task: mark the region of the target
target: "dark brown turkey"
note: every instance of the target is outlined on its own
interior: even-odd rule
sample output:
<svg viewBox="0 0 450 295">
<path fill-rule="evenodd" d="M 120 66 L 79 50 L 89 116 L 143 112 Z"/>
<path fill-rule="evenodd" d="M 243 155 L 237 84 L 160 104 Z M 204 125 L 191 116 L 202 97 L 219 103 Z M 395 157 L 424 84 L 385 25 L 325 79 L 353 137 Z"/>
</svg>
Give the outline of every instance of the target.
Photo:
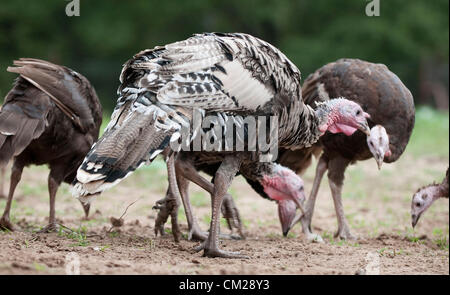
<svg viewBox="0 0 450 295">
<path fill-rule="evenodd" d="M 8 67 L 8 71 L 19 74 L 13 87 L 7 95 L 0 113 L 0 166 L 4 166 L 13 158 L 9 193 L 4 213 L 0 221 L 0 226 L 12 230 L 13 226 L 10 221 L 9 216 L 12 201 L 15 189 L 20 179 L 24 167 L 32 164 L 37 165 L 49 165 L 50 171 L 48 179 L 48 186 L 50 198 L 50 205 L 49 224 L 41 231 L 51 231 L 56 229 L 55 204 L 56 193 L 61 182 L 71 183 L 76 175 L 76 170 L 94 142 L 97 140 L 102 118 L 102 109 L 95 90 L 84 76 L 66 67 L 41 60 L 28 58 L 23 58 L 13 63 L 18 67 Z"/>
<path fill-rule="evenodd" d="M 383 162 L 390 163 L 399 159 L 405 149 L 411 135 L 415 119 L 415 109 L 412 95 L 400 79 L 383 64 L 376 64 L 356 59 L 342 59 L 324 66 L 309 76 L 303 84 L 302 91 L 305 103 L 314 107 L 316 102 L 327 101 L 330 97 L 343 96 L 361 105 L 363 109 L 372 116 L 367 122 L 372 129 L 369 137 L 360 132 L 356 132 L 350 137 L 328 132 L 313 147 L 299 151 L 280 150 L 279 163 L 299 173 L 303 172 L 310 164 L 312 155 L 323 152 L 318 161 L 313 187 L 305 208 L 307 213 L 301 219 L 304 233 L 310 238 L 317 238 L 311 231 L 311 221 L 316 198 L 323 175 L 328 169 L 328 179 L 335 206 L 338 223 L 338 229 L 336 236 L 345 239 L 351 239 L 355 238 L 351 233 L 344 214 L 341 195 L 345 171 L 348 165 L 374 157 L 379 165 Z M 380 149 L 385 143 L 382 129 L 374 125 L 382 125 L 385 129 L 389 138 L 389 149 Z"/>
<path fill-rule="evenodd" d="M 330 100 L 317 106 L 315 110 L 302 102 L 299 70 L 277 49 L 268 43 L 247 34 L 204 33 L 185 40 L 143 51 L 136 55 L 124 65 L 120 78 L 119 96 L 115 110 L 104 134 L 91 149 L 79 169 L 73 187 L 73 194 L 84 202 L 90 202 L 93 196 L 118 183 L 140 166 L 152 162 L 154 158 L 181 137 L 182 126 L 194 129 L 191 121 L 197 109 L 202 117 L 214 116 L 219 127 L 225 127 L 224 123 L 230 120 L 238 124 L 247 116 L 276 117 L 278 125 L 276 140 L 279 146 L 287 148 L 303 148 L 311 146 L 328 130 L 336 133 L 341 132 L 350 135 L 359 129 L 369 133 L 366 117 L 370 117 L 358 104 L 342 98 Z M 221 203 L 234 177 L 242 166 L 261 160 L 259 151 L 248 152 L 224 151 L 219 148 L 214 154 L 222 161 L 215 175 L 212 199 L 212 214 L 209 237 L 202 247 L 206 256 L 243 257 L 237 253 L 225 252 L 218 248 L 218 228 Z M 195 142 L 196 137 L 192 136 L 187 143 Z"/>
</svg>

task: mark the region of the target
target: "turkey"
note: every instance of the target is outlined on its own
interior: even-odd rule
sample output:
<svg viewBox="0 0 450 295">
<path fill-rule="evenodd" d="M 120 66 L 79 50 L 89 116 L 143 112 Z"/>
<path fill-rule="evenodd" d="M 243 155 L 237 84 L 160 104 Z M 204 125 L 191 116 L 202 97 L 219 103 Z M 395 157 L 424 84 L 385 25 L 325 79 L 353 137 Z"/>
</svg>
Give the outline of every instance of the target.
<svg viewBox="0 0 450 295">
<path fill-rule="evenodd" d="M 442 182 L 443 183 L 437 184 L 434 183 L 424 187 L 420 188 L 413 196 L 411 204 L 411 214 L 412 226 L 415 227 L 421 216 L 433 203 L 435 201 L 440 198 L 449 198 L 449 168 L 447 168 L 446 176 Z"/>
<path fill-rule="evenodd" d="M 193 157 L 187 157 L 188 153 L 181 153 L 177 157 L 176 161 L 167 161 L 169 185 L 166 194 L 165 198 L 157 201 L 153 209 L 158 209 L 159 211 L 155 220 L 155 235 L 165 235 L 164 225 L 167 221 L 169 216 L 171 217 L 172 233 L 176 242 L 178 242 L 180 237 L 181 232 L 179 228 L 178 218 L 179 198 L 183 203 L 189 229 L 188 240 L 205 240 L 207 235 L 201 231 L 192 212 L 192 208 L 190 203 L 188 190 L 190 181 L 195 183 L 211 194 L 214 188 L 213 181 L 209 182 L 198 173 L 193 158 L 200 156 L 200 153 L 189 153 L 189 155 L 196 155 Z M 242 226 L 239 213 L 230 194 L 226 193 L 223 199 L 223 202 L 221 207 L 223 216 L 226 220 L 230 230 L 237 229 L 239 236 L 233 235 L 225 235 L 221 234 L 221 238 L 242 239 L 245 237 L 242 231 Z M 176 170 L 176 173 L 170 172 Z M 177 187 L 174 186 L 176 182 Z"/>
<path fill-rule="evenodd" d="M 277 201 L 278 207 L 278 213 L 283 232 L 288 231 L 294 219 L 297 207 L 303 212 L 303 204 L 305 200 L 304 185 L 303 180 L 291 170 L 273 162 L 253 162 L 247 165 L 243 164 L 239 172 L 248 181 L 252 183 L 257 183 L 262 190 L 257 192 L 269 200 Z M 178 157 L 175 164 L 176 170 L 177 182 L 185 210 L 189 229 L 188 239 L 201 240 L 205 240 L 208 236 L 201 231 L 197 223 L 193 214 L 189 199 L 188 189 L 189 181 L 194 182 L 212 195 L 214 187 L 213 185 L 214 177 L 210 183 L 198 173 L 198 170 L 202 170 L 213 176 L 217 170 L 220 164 L 220 157 L 216 157 L 198 152 L 181 152 Z M 178 240 L 179 232 L 176 215 L 178 211 L 177 202 L 178 196 L 165 196 L 167 197 L 157 202 L 156 209 L 163 209 L 159 212 L 155 222 L 155 233 L 164 233 L 163 226 L 169 215 L 172 217 L 171 224 L 175 240 Z M 239 236 L 231 236 L 231 238 L 244 238 L 239 213 L 230 195 L 226 193 L 222 207 L 222 212 L 228 223 L 229 228 L 238 230 Z"/>
<path fill-rule="evenodd" d="M 188 180 L 192 181 L 211 193 L 214 186 L 199 175 L 198 171 L 202 171 L 213 177 L 221 163 L 212 163 L 200 164 L 196 158 L 192 157 L 192 153 L 182 153 L 183 157 L 177 159 L 178 172 L 177 176 L 182 175 L 185 179 L 177 179 L 179 186 L 183 188 L 181 192 L 181 196 L 185 210 L 188 223 L 189 231 L 188 239 L 201 240 L 205 239 L 205 234 L 201 232 L 197 224 L 193 215 L 188 193 Z M 279 218 L 282 230 L 283 236 L 287 236 L 288 232 L 295 223 L 299 221 L 301 215 L 294 218 L 295 211 L 299 206 L 291 201 L 287 200 L 281 202 L 275 198 L 270 197 L 266 192 L 261 182 L 252 179 L 246 175 L 243 176 L 252 188 L 261 196 L 266 199 L 276 201 L 278 205 Z M 163 199 L 159 200 L 153 208 L 160 210 L 155 221 L 155 233 L 164 234 L 164 224 L 167 220 L 169 215 L 171 216 L 172 232 L 177 241 L 179 230 L 177 222 L 178 203 L 175 199 L 167 196 Z M 380 125 L 377 125 L 371 128 L 370 134 L 367 138 L 367 142 L 369 149 L 376 161 L 380 170 L 384 157 L 390 155 L 389 140 L 385 128 Z M 230 230 L 237 229 L 240 236 L 232 236 L 232 238 L 244 238 L 239 212 L 233 201 L 231 196 L 227 194 L 222 205 L 222 212 L 227 221 Z M 296 167 L 298 173 L 302 173 L 305 167 L 310 165 L 300 162 L 287 162 L 292 166 Z M 306 232 L 308 240 L 312 240 L 321 241 L 321 236 Z M 290 184 L 299 183 L 303 184 L 303 180 L 299 177 L 293 177 L 289 180 Z M 289 171 L 293 171 L 288 168 L 280 166 Z M 285 150 L 279 151 L 283 154 Z M 302 211 L 305 210 L 302 205 Z"/>
<path fill-rule="evenodd" d="M 104 134 L 93 146 L 78 170 L 72 190 L 74 196 L 87 203 L 104 190 L 115 185 L 142 165 L 149 163 L 168 146 L 182 138 L 182 129 L 193 129 L 192 138 L 188 138 L 187 143 L 196 142 L 196 128 L 192 128 L 191 121 L 195 113 L 200 113 L 202 118 L 215 117 L 218 127 L 224 127 L 223 122 L 231 120 L 236 128 L 248 116 L 265 118 L 275 116 L 278 126 L 275 139 L 280 147 L 299 149 L 312 146 L 327 130 L 334 133 L 343 132 L 349 136 L 359 129 L 369 134 L 368 116 L 357 103 L 342 98 L 333 99 L 317 105 L 315 110 L 303 103 L 301 97 L 300 72 L 280 51 L 268 43 L 247 34 L 231 33 L 206 33 L 195 35 L 188 39 L 141 52 L 125 63 L 121 73 L 117 104 Z M 210 231 L 207 239 L 201 248 L 206 257 L 243 257 L 238 253 L 228 252 L 218 249 L 218 228 L 221 203 L 234 177 L 241 167 L 267 158 L 261 157 L 261 151 L 219 150 L 204 152 L 220 158 L 221 164 L 215 174 Z M 212 136 L 219 137 L 213 132 Z"/>
<path fill-rule="evenodd" d="M 95 91 L 86 78 L 71 69 L 42 60 L 27 58 L 22 58 L 14 63 L 15 67 L 8 67 L 8 71 L 19 75 L 15 82 L 13 87 L 7 95 L 0 113 L 0 166 L 4 167 L 12 158 L 12 168 L 9 193 L 3 216 L 0 220 L 0 227 L 13 231 L 14 227 L 9 218 L 12 201 L 15 189 L 21 177 L 24 167 L 32 164 L 37 165 L 48 164 L 50 169 L 48 180 L 48 186 L 50 198 L 50 205 L 49 224 L 43 228 L 42 232 L 54 231 L 57 227 L 55 213 L 55 199 L 57 190 L 62 181 L 70 183 L 75 179 L 77 169 L 92 145 L 97 140 L 102 117 L 102 109 Z"/>
<path fill-rule="evenodd" d="M 328 170 L 328 178 L 338 221 L 338 230 L 336 235 L 343 239 L 352 239 L 356 238 L 351 233 L 344 214 L 341 195 L 345 171 L 348 165 L 374 157 L 379 168 L 383 162 L 390 163 L 396 161 L 404 151 L 411 135 L 415 119 L 415 109 L 412 95 L 398 77 L 382 64 L 376 64 L 356 59 L 341 59 L 324 66 L 309 76 L 305 81 L 302 88 L 305 103 L 312 106 L 317 102 L 327 101 L 330 97 L 343 96 L 361 105 L 366 112 L 370 113 L 371 117 L 368 121 L 370 126 L 383 125 L 372 127 L 370 135 L 366 138 L 364 134 L 357 132 L 348 137 L 328 132 L 313 147 L 299 151 L 284 150 L 279 153 L 279 163 L 297 172 L 303 172 L 310 163 L 313 154 L 318 155 L 323 150 L 316 167 L 316 174 L 310 196 L 305 206 L 306 214 L 301 218 L 303 230 L 308 238 L 315 238 L 311 230 L 311 222 L 315 201 L 323 174 Z"/>
</svg>

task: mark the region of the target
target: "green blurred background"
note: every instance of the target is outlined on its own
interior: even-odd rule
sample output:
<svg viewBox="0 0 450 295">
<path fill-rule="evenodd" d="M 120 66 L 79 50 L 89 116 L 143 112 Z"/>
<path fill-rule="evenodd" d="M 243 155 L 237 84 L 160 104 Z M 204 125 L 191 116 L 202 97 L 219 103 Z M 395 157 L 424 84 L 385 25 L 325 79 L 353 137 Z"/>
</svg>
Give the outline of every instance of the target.
<svg viewBox="0 0 450 295">
<path fill-rule="evenodd" d="M 282 50 L 301 70 L 303 79 L 323 65 L 342 57 L 352 57 L 385 64 L 396 73 L 412 92 L 417 104 L 426 104 L 443 109 L 448 109 L 449 23 L 449 0 L 418 1 L 380 0 L 380 17 L 369 17 L 364 13 L 368 0 L 331 1 L 327 0 L 290 0 L 245 1 L 241 0 L 215 1 L 198 0 L 180 1 L 166 1 L 80 0 L 81 7 L 80 16 L 67 17 L 64 10 L 69 1 L 61 0 L 34 1 L 28 0 L 2 1 L 0 8 L 0 98 L 4 97 L 10 88 L 15 75 L 6 72 L 6 68 L 18 57 L 35 57 L 65 65 L 85 75 L 95 87 L 107 112 L 111 111 L 115 104 L 118 79 L 122 64 L 140 50 L 187 38 L 194 33 L 216 31 L 249 33 L 270 42 Z"/>
</svg>

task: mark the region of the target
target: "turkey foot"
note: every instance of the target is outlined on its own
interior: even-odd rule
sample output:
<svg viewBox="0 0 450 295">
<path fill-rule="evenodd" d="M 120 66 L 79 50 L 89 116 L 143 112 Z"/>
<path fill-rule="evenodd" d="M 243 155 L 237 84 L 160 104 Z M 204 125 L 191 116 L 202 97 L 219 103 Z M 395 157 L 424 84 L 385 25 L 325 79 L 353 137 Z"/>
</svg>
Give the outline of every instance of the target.
<svg viewBox="0 0 450 295">
<path fill-rule="evenodd" d="M 56 223 L 49 223 L 49 224 L 45 226 L 45 227 L 38 231 L 38 233 L 47 233 L 58 232 L 61 227 L 61 226 Z"/>
<path fill-rule="evenodd" d="M 305 233 L 307 241 L 311 243 L 315 242 L 318 243 L 324 243 L 323 239 L 322 238 L 319 234 L 316 234 L 311 232 L 307 232 Z"/>
<path fill-rule="evenodd" d="M 351 233 L 348 227 L 349 226 L 343 226 L 343 227 L 338 229 L 334 236 L 335 238 L 338 237 L 343 240 L 357 240 L 357 237 Z"/>
<path fill-rule="evenodd" d="M 232 198 L 230 194 L 225 194 L 223 202 L 221 208 L 222 213 L 224 218 L 226 219 L 228 227 L 232 232 L 230 235 L 231 240 L 232 239 L 239 239 L 237 240 L 245 239 L 245 235 L 243 233 L 241 220 L 238 209 L 236 207 Z M 233 234 L 234 229 L 236 229 L 238 233 L 238 236 Z"/>
<path fill-rule="evenodd" d="M 178 208 L 176 200 L 171 199 L 166 196 L 166 197 L 162 199 L 157 201 L 156 204 L 153 208 L 159 210 L 157 217 L 155 221 L 155 235 L 157 236 L 159 232 L 161 236 L 165 236 L 164 225 L 167 221 L 169 216 L 171 216 L 172 230 L 174 234 L 175 241 L 180 241 L 176 237 L 178 232 L 180 234 L 179 226 L 176 218 L 174 218 L 178 213 Z"/>
<path fill-rule="evenodd" d="M 203 241 L 207 240 L 208 236 L 208 233 L 206 232 L 201 231 L 201 230 L 196 223 L 195 223 L 189 231 L 188 240 L 199 241 Z"/>
<path fill-rule="evenodd" d="M 307 241 L 311 243 L 313 242 L 320 243 L 324 243 L 324 242 L 321 236 L 318 234 L 313 233 L 311 229 L 311 213 L 310 215 L 309 212 L 306 214 L 301 216 L 300 220 L 302 225 L 303 233 L 305 234 L 306 238 Z"/>
<path fill-rule="evenodd" d="M 207 239 L 200 245 L 194 248 L 195 253 L 196 252 L 201 252 L 199 251 L 204 250 L 203 256 L 205 257 L 209 257 L 213 258 L 217 257 L 226 258 L 234 258 L 249 259 L 250 257 L 240 253 L 241 252 L 234 252 L 222 250 L 217 248 L 218 247 L 207 248 L 206 245 L 209 245 L 208 240 L 210 239 Z"/>
<path fill-rule="evenodd" d="M 157 237 L 158 233 L 162 236 L 165 236 L 164 225 L 167 221 L 170 214 L 169 209 L 167 204 L 167 200 L 168 199 L 164 198 L 157 201 L 156 200 L 156 204 L 152 207 L 152 209 L 159 210 L 157 216 L 155 220 L 155 226 L 154 230 Z"/>
<path fill-rule="evenodd" d="M 0 230 L 4 230 L 15 231 L 15 226 L 10 222 L 9 218 L 3 217 L 0 220 Z"/>
</svg>

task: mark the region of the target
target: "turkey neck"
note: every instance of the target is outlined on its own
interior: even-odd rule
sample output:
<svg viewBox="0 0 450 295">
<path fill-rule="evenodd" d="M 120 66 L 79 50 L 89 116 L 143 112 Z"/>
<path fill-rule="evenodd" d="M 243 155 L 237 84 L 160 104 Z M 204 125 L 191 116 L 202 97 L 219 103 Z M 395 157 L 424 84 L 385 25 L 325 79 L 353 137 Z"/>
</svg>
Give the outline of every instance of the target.
<svg viewBox="0 0 450 295">
<path fill-rule="evenodd" d="M 323 134 L 318 127 L 326 125 L 329 126 L 334 122 L 335 118 L 332 106 L 334 100 L 329 100 L 329 101 L 319 104 L 315 110 L 301 101 L 294 101 L 290 109 L 282 113 L 279 124 L 280 129 L 280 146 L 295 150 L 309 147 L 316 143 Z"/>
</svg>

